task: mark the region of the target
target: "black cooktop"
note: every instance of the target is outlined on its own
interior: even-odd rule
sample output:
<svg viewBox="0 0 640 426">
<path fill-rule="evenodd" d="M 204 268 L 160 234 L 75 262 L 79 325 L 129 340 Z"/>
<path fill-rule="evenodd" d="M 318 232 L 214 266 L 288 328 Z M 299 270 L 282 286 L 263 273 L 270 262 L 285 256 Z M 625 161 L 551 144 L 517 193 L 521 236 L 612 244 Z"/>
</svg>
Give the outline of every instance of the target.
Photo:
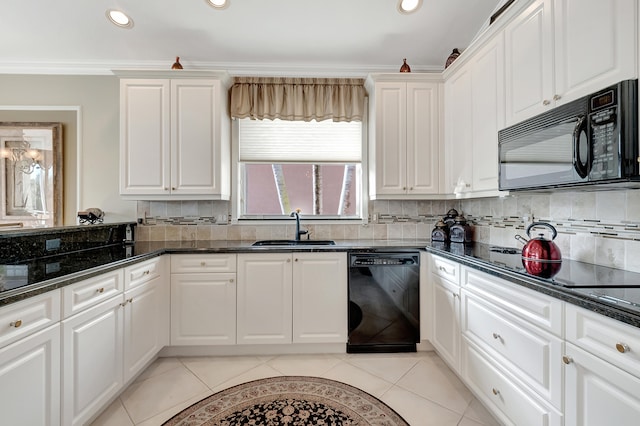
<svg viewBox="0 0 640 426">
<path fill-rule="evenodd" d="M 527 276 L 545 280 L 552 284 L 570 288 L 640 288 L 640 273 L 636 273 L 563 258 L 560 270 L 556 276 L 548 279 L 532 275 L 525 270 L 521 257 L 521 249 L 516 247 L 505 247 L 485 244 L 459 245 L 453 243 L 448 246 L 448 251 L 454 254 L 469 256 L 487 263 Z"/>
<path fill-rule="evenodd" d="M 132 247 L 119 244 L 109 246 L 105 246 L 61 254 L 13 262 L 0 262 L 0 293 L 34 284 L 43 281 L 67 275 L 121 260 L 132 256 Z"/>
</svg>

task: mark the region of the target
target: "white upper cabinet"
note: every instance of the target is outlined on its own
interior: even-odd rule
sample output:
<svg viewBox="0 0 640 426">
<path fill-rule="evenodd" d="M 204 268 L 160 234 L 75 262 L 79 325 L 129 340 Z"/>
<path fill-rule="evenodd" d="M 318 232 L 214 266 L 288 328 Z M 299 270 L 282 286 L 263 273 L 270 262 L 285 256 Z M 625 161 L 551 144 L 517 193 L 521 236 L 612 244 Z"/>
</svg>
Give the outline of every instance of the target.
<svg viewBox="0 0 640 426">
<path fill-rule="evenodd" d="M 444 87 L 445 95 L 445 174 L 446 180 L 445 192 L 460 197 L 466 197 L 495 195 L 498 188 L 498 146 L 497 131 L 504 126 L 504 52 L 502 34 L 498 34 L 484 46 L 475 51 L 469 59 L 446 78 Z"/>
<path fill-rule="evenodd" d="M 635 0 L 554 0 L 555 80 L 556 93 L 561 96 L 561 102 L 568 102 L 622 80 L 636 78 L 637 74 L 635 66 L 638 38 L 636 30 L 636 10 L 639 3 Z"/>
<path fill-rule="evenodd" d="M 417 74 L 409 75 L 387 74 L 373 74 L 366 80 L 370 98 L 369 140 L 370 195 L 371 199 L 421 198 L 420 196 L 438 194 L 440 189 L 439 173 L 440 155 L 440 96 L 441 84 L 439 75 Z"/>
<path fill-rule="evenodd" d="M 164 72 L 137 74 L 133 72 L 117 72 L 122 78 L 120 82 L 120 194 L 133 199 L 230 199 L 230 120 L 227 108 L 227 80 L 225 73 L 214 73 L 168 74 Z"/>
<path fill-rule="evenodd" d="M 636 77 L 637 35 L 636 31 L 637 5 L 636 0 L 536 0 L 505 28 L 506 66 L 506 125 L 511 125 L 561 104 L 566 103 L 620 81 Z"/>
<path fill-rule="evenodd" d="M 505 58 L 506 124 L 510 125 L 544 111 L 549 106 L 554 94 L 552 77 L 553 69 L 553 23 L 551 14 L 552 0 L 539 0 L 534 3 L 507 26 L 505 30 Z"/>
</svg>

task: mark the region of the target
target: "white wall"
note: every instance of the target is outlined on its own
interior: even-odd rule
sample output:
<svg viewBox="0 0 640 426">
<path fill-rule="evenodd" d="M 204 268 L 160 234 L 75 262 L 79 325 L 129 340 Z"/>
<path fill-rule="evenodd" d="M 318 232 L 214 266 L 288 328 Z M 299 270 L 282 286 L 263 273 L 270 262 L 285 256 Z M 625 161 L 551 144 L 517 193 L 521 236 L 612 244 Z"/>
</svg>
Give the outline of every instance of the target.
<svg viewBox="0 0 640 426">
<path fill-rule="evenodd" d="M 119 81 L 114 76 L 0 75 L 0 105 L 4 109 L 16 105 L 16 110 L 0 111 L 0 121 L 52 121 L 52 113 L 24 112 L 17 112 L 25 107 L 38 106 L 45 110 L 47 106 L 57 109 L 62 106 L 79 107 L 78 133 L 77 138 L 81 143 L 77 151 L 74 141 L 65 140 L 64 165 L 65 210 L 64 225 L 76 225 L 76 213 L 78 209 L 97 207 L 105 210 L 105 222 L 117 222 L 135 220 L 136 214 L 136 203 L 132 201 L 125 201 L 120 198 L 118 188 L 119 152 Z M 78 154 L 81 165 L 81 170 L 78 176 L 76 168 Z"/>
</svg>

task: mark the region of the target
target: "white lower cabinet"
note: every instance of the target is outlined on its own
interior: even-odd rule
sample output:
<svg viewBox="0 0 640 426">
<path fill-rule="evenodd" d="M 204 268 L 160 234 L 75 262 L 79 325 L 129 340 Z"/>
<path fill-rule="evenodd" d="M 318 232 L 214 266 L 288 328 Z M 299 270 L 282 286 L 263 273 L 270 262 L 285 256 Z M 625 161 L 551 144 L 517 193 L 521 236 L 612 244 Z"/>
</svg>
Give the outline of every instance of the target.
<svg viewBox="0 0 640 426">
<path fill-rule="evenodd" d="M 529 425 L 544 426 L 561 426 L 563 422 L 563 417 L 560 411 L 534 393 L 523 383 L 500 367 L 495 359 L 487 355 L 467 338 L 463 337 L 461 360 L 462 377 L 467 385 L 504 425 L 525 426 Z"/>
<path fill-rule="evenodd" d="M 568 305 L 566 312 L 566 336 L 567 342 L 562 360 L 564 365 L 566 426 L 592 426 L 605 424 L 620 425 L 635 425 L 639 423 L 640 413 L 640 329 L 573 305 Z"/>
<path fill-rule="evenodd" d="M 460 286 L 436 275 L 432 275 L 432 287 L 434 326 L 431 342 L 438 352 L 441 358 L 455 371 L 459 371 L 460 349 Z"/>
<path fill-rule="evenodd" d="M 562 336 L 562 303 L 556 299 L 530 290 L 493 276 L 467 267 L 462 267 L 461 316 L 461 328 L 463 339 L 461 361 L 461 373 L 468 386 L 489 406 L 497 417 L 506 424 L 521 425 L 561 425 L 563 421 L 562 410 L 563 395 L 561 358 L 563 345 Z"/>
<path fill-rule="evenodd" d="M 160 283 L 167 278 L 163 276 L 154 279 L 129 291 L 125 292 L 124 321 L 124 382 L 126 383 L 144 368 L 153 359 L 164 346 L 168 345 L 168 322 L 166 322 L 168 305 L 166 295 L 166 287 Z"/>
<path fill-rule="evenodd" d="M 524 382 L 534 391 L 559 410 L 562 408 L 562 369 L 560 361 L 562 354 L 562 340 L 548 332 L 519 319 L 506 310 L 497 307 L 476 294 L 463 290 L 461 299 L 462 307 L 462 328 L 464 336 L 479 346 L 494 359 L 498 360 L 499 365 Z"/>
<path fill-rule="evenodd" d="M 565 408 L 565 426 L 636 425 L 640 423 L 640 379 L 581 349 L 570 343 L 566 343 L 565 356 Z"/>
<path fill-rule="evenodd" d="M 236 254 L 204 254 L 202 255 L 171 255 L 171 346 L 192 345 L 230 345 L 236 343 Z"/>
<path fill-rule="evenodd" d="M 60 390 L 60 324 L 56 324 L 22 339 L 10 345 L 0 349 L 0 423 L 7 425 L 36 425 L 53 426 L 60 425 L 60 409 L 61 405 Z"/>
<path fill-rule="evenodd" d="M 258 254 L 240 254 L 238 257 L 237 344 L 266 343 L 291 343 L 292 339 L 292 269 L 291 265 L 292 253 L 262 253 Z"/>
<path fill-rule="evenodd" d="M 85 425 L 116 395 L 122 390 L 123 386 L 148 365 L 168 342 L 168 305 L 165 257 L 159 257 L 125 268 L 109 272 L 63 288 L 63 306 L 67 300 L 64 312 L 68 313 L 62 322 L 62 425 Z M 102 295 L 112 290 L 116 294 L 104 301 Z M 89 307 L 84 309 L 71 309 L 79 306 L 76 300 Z"/>
<path fill-rule="evenodd" d="M 63 350 L 62 373 L 63 394 L 62 425 L 83 425 L 119 392 L 123 385 L 123 352 L 124 298 L 121 294 L 62 321 Z"/>
<path fill-rule="evenodd" d="M 235 273 L 208 273 L 192 274 L 172 274 L 171 279 L 171 345 L 201 345 L 236 344 L 236 294 Z"/>
<path fill-rule="evenodd" d="M 326 343 L 347 342 L 347 268 L 346 253 L 333 253 L 262 253 L 238 255 L 237 330 L 237 344 L 296 343 Z"/>
<path fill-rule="evenodd" d="M 293 343 L 346 343 L 348 335 L 348 317 L 347 260 L 346 253 L 293 253 Z"/>
</svg>

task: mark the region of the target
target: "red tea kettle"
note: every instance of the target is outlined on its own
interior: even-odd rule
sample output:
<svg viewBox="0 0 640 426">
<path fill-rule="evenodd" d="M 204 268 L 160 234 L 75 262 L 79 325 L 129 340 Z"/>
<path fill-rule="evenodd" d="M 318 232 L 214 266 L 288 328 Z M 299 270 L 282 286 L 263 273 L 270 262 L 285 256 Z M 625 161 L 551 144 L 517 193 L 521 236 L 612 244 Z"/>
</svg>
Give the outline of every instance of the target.
<svg viewBox="0 0 640 426">
<path fill-rule="evenodd" d="M 535 222 L 527 227 L 526 232 L 531 240 L 527 240 L 523 237 L 519 235 L 514 236 L 517 240 L 525 244 L 522 250 L 522 262 L 526 270 L 529 274 L 544 278 L 551 278 L 559 272 L 561 267 L 561 253 L 559 248 L 553 241 L 557 235 L 557 231 L 552 225 L 542 222 Z M 546 240 L 541 232 L 537 238 L 531 238 L 530 232 L 535 227 L 542 227 L 548 227 L 552 233 L 551 240 Z"/>
</svg>

